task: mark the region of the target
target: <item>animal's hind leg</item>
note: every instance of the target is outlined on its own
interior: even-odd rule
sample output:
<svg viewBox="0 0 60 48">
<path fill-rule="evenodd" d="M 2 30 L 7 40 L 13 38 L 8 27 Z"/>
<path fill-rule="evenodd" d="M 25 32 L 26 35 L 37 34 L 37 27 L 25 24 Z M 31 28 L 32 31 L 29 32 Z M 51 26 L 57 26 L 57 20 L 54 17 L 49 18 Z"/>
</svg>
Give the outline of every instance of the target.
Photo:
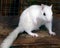
<svg viewBox="0 0 60 48">
<path fill-rule="evenodd" d="M 38 34 L 36 33 L 32 33 L 31 31 L 27 31 L 26 29 L 26 32 L 30 35 L 34 37 L 38 37 Z"/>
</svg>

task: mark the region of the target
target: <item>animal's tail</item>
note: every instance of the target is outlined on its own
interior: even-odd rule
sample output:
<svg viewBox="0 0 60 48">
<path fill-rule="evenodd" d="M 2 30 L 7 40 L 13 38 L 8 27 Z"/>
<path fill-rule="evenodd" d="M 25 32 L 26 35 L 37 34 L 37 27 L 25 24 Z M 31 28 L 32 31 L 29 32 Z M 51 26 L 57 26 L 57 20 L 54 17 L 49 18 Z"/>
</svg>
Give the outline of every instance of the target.
<svg viewBox="0 0 60 48">
<path fill-rule="evenodd" d="M 15 40 L 19 33 L 20 33 L 21 29 L 20 27 L 17 27 L 14 31 L 9 34 L 6 39 L 2 42 L 1 47 L 2 48 L 9 48 L 12 44 L 14 40 Z"/>
</svg>

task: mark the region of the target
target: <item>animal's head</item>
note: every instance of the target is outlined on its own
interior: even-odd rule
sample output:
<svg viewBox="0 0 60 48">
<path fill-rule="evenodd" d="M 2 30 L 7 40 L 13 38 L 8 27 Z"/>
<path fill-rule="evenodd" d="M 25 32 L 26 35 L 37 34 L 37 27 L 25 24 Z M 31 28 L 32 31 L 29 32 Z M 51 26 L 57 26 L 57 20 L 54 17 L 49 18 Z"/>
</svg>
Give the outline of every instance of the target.
<svg viewBox="0 0 60 48">
<path fill-rule="evenodd" d="M 47 20 L 51 20 L 52 18 L 53 13 L 52 10 L 52 5 L 48 6 L 48 5 L 41 4 L 42 9 L 43 11 L 43 15 L 46 16 Z"/>
</svg>

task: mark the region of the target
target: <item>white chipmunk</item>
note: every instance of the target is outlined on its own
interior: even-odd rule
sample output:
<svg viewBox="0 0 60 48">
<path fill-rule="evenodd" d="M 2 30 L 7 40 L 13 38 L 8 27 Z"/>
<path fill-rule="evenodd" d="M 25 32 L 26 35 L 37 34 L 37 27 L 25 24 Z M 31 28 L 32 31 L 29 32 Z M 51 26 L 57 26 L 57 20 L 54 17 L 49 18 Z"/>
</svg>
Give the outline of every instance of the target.
<svg viewBox="0 0 60 48">
<path fill-rule="evenodd" d="M 24 10 L 21 15 L 20 18 L 19 24 L 17 28 L 8 35 L 6 39 L 2 42 L 1 47 L 2 48 L 8 48 L 12 45 L 13 41 L 17 38 L 18 34 L 24 31 L 28 33 L 30 35 L 34 37 L 34 36 L 38 37 L 39 35 L 36 33 L 32 33 L 32 30 L 36 30 L 40 28 L 39 27 L 42 25 L 45 25 L 48 30 L 50 35 L 56 35 L 55 32 L 52 31 L 52 23 L 53 15 L 52 17 L 53 14 L 52 9 L 52 5 L 50 6 L 45 5 L 41 4 L 42 5 L 33 5 Z"/>
</svg>

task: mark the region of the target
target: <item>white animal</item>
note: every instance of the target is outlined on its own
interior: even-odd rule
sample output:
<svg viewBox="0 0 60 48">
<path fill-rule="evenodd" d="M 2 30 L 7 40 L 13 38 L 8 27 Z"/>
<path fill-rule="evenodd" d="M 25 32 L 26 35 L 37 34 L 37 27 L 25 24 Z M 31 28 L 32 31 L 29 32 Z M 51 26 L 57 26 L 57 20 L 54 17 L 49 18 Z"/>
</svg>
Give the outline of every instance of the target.
<svg viewBox="0 0 60 48">
<path fill-rule="evenodd" d="M 36 30 L 40 28 L 39 27 L 42 25 L 45 25 L 46 26 L 48 30 L 50 35 L 56 35 L 55 32 L 52 31 L 52 23 L 53 15 L 52 17 L 53 14 L 52 9 L 52 5 L 50 6 L 45 5 L 41 4 L 42 5 L 33 5 L 24 10 L 21 15 L 20 18 L 19 24 L 17 28 L 8 35 L 10 36 L 6 36 L 8 37 L 2 42 L 1 47 L 2 48 L 8 48 L 12 45 L 13 41 L 17 38 L 18 34 L 24 31 L 25 31 L 30 35 L 34 37 L 34 36 L 38 37 L 39 35 L 35 33 L 32 33 L 32 30 Z"/>
</svg>

